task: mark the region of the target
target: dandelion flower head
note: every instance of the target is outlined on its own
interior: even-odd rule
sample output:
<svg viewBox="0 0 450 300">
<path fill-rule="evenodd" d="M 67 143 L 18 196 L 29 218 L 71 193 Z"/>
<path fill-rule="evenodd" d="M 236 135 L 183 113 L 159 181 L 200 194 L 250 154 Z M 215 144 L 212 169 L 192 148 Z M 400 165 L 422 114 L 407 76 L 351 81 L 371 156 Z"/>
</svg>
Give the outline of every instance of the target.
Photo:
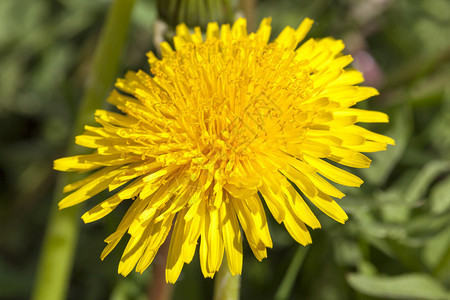
<svg viewBox="0 0 450 300">
<path fill-rule="evenodd" d="M 360 72 L 344 68 L 352 62 L 350 55 L 342 55 L 343 42 L 332 38 L 310 39 L 300 45 L 314 22 L 306 18 L 297 29 L 287 27 L 270 43 L 270 19 L 264 19 L 255 33 L 247 34 L 246 19 L 238 19 L 232 26 L 209 23 L 205 38 L 198 27 L 191 33 L 185 24 L 178 25 L 173 42 L 175 50 L 166 42 L 161 44 L 162 59 L 158 59 L 152 52 L 148 53 L 151 76 L 143 71 L 129 72 L 115 83 L 118 90 L 112 92 L 108 100 L 123 113 L 98 110 L 94 113 L 99 127 L 86 126 L 84 134 L 76 137 L 76 144 L 95 149 L 92 154 L 61 158 L 55 161 L 55 169 L 62 171 L 93 172 L 83 180 L 67 185 L 63 191 L 71 193 L 59 203 L 60 209 L 76 205 L 105 190 L 113 191 L 112 196 L 92 208 L 81 217 L 86 222 L 92 222 L 105 216 L 127 199 L 131 204 L 115 232 L 106 238 L 102 259 L 110 253 L 127 232 L 130 238 L 119 264 L 119 272 L 125 276 L 134 269 L 142 273 L 151 263 L 159 249 L 172 230 L 166 268 L 166 280 L 173 283 L 177 280 L 184 264 L 192 260 L 198 244 L 201 269 L 205 277 L 213 277 L 220 267 L 225 252 L 229 269 L 233 275 L 241 273 L 243 256 L 242 242 L 244 235 L 255 257 L 260 261 L 267 256 L 267 248 L 273 247 L 263 203 L 276 221 L 283 224 L 291 236 L 303 246 L 313 242 L 307 228 L 320 228 L 320 223 L 308 206 L 314 205 L 336 221 L 344 223 L 348 217 L 335 200 L 345 195 L 330 182 L 353 187 L 361 186 L 363 180 L 342 169 L 338 165 L 367 169 L 372 161 L 360 152 L 385 151 L 387 144 L 395 144 L 392 139 L 355 125 L 360 122 L 389 122 L 385 113 L 350 108 L 357 103 L 379 93 L 374 88 L 354 86 L 364 80 Z"/>
</svg>

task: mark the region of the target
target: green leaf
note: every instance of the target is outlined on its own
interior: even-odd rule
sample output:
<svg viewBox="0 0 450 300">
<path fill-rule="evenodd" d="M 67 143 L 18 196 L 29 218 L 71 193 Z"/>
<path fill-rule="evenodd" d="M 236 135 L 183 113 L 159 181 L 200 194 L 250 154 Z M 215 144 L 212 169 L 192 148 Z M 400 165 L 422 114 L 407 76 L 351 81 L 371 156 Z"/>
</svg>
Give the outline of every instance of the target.
<svg viewBox="0 0 450 300">
<path fill-rule="evenodd" d="M 368 276 L 356 273 L 347 275 L 347 280 L 351 287 L 360 292 L 367 295 L 378 297 L 385 299 L 410 299 L 408 300 L 420 299 L 425 300 L 450 299 L 450 296 L 440 284 L 427 274 L 415 273 L 397 276 Z"/>
<path fill-rule="evenodd" d="M 414 178 L 406 192 L 404 200 L 408 203 L 416 203 L 424 196 L 428 189 L 431 183 L 441 174 L 450 170 L 450 162 L 442 160 L 434 160 L 425 165 L 416 177 Z"/>
<path fill-rule="evenodd" d="M 433 214 L 440 214 L 445 212 L 449 210 L 450 206 L 450 176 L 447 176 L 445 179 L 433 186 L 430 197 L 431 206 L 431 210 Z"/>
<path fill-rule="evenodd" d="M 384 222 L 389 223 L 394 223 L 401 224 L 407 222 L 409 219 L 411 205 L 410 205 L 404 201 L 400 190 L 391 188 L 385 192 L 383 191 L 376 193 L 376 197 L 379 203 L 380 203 L 379 207 L 381 211 Z"/>
<path fill-rule="evenodd" d="M 418 215 L 411 219 L 411 221 L 405 226 L 406 232 L 407 230 L 408 235 L 432 235 L 441 230 L 450 223 L 450 214 L 444 214 L 436 216 L 429 214 L 424 214 L 422 215 Z"/>
<path fill-rule="evenodd" d="M 362 255 L 361 250 L 355 240 L 337 238 L 334 240 L 333 247 L 335 260 L 339 265 L 344 266 L 357 266 L 363 259 Z"/>
<path fill-rule="evenodd" d="M 368 236 L 370 237 L 366 237 L 368 243 L 382 252 L 386 255 L 392 258 L 396 258 L 396 256 L 395 252 L 392 248 L 391 246 L 386 239 L 378 238 Z"/>
<path fill-rule="evenodd" d="M 425 133 L 432 143 L 434 148 L 445 158 L 450 159 L 450 132 L 448 124 L 450 124 L 450 88 L 446 88 L 443 99 L 443 102 L 440 108 L 440 112 L 435 115 L 431 123 L 428 127 Z M 449 74 L 445 77 L 448 78 Z"/>
<path fill-rule="evenodd" d="M 430 269 L 434 269 L 440 266 L 442 261 L 445 257 L 445 256 L 450 250 L 450 225 L 447 228 L 431 238 L 426 242 L 423 252 L 423 260 L 427 265 Z"/>
</svg>

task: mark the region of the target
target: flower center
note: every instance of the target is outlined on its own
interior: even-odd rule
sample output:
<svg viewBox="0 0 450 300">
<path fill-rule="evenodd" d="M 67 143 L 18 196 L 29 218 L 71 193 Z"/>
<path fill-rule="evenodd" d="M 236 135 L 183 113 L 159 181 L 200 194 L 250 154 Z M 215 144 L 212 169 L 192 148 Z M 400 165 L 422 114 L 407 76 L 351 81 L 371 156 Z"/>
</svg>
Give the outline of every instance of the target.
<svg viewBox="0 0 450 300">
<path fill-rule="evenodd" d="M 224 173 L 231 173 L 237 160 L 252 159 L 256 152 L 280 147 L 283 143 L 284 135 L 297 129 L 299 135 L 305 124 L 306 117 L 302 115 L 302 102 L 309 97 L 312 88 L 311 71 L 307 61 L 297 58 L 294 52 L 273 43 L 261 45 L 255 40 L 236 40 L 225 46 L 221 40 L 212 39 L 200 44 L 186 44 L 183 49 L 178 50 L 157 63 L 150 71 L 155 75 L 154 81 L 159 84 L 161 91 L 161 99 L 166 117 L 173 120 L 168 127 L 177 142 L 186 144 L 185 151 L 190 152 L 184 156 L 196 157 L 191 162 L 202 168 L 224 169 Z"/>
</svg>

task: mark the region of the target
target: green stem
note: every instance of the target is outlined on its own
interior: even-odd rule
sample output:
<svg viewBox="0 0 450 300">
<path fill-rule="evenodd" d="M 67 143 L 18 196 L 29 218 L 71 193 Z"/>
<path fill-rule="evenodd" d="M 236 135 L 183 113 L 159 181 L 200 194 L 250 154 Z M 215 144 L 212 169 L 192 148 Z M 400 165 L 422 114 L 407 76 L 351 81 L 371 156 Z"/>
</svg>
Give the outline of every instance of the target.
<svg viewBox="0 0 450 300">
<path fill-rule="evenodd" d="M 229 269 L 226 257 L 224 256 L 222 264 L 216 276 L 214 284 L 214 295 L 213 300 L 238 300 L 240 292 L 240 275 L 233 276 L 230 272 Z"/>
<path fill-rule="evenodd" d="M 284 277 L 275 295 L 275 300 L 283 300 L 288 299 L 291 294 L 294 284 L 303 262 L 306 255 L 308 251 L 309 247 L 299 246 L 294 256 Z"/>
<path fill-rule="evenodd" d="M 78 236 L 80 215 L 78 207 L 66 209 L 62 211 L 57 211 L 57 203 L 63 198 L 62 187 L 66 184 L 75 180 L 79 175 L 63 173 L 58 178 L 46 233 L 42 248 L 32 296 L 32 300 L 57 300 L 66 298 L 68 283 L 73 262 L 73 256 Z M 92 69 L 86 83 L 86 90 L 81 102 L 73 130 L 73 137 L 82 132 L 83 124 L 93 123 L 93 113 L 96 109 L 101 107 L 106 96 L 111 87 L 115 77 L 119 59 L 124 44 L 134 0 L 115 0 L 109 10 L 95 54 Z M 80 154 L 82 150 L 72 145 L 68 150 L 68 155 L 75 155 Z M 69 141 L 73 144 L 73 138 Z"/>
</svg>

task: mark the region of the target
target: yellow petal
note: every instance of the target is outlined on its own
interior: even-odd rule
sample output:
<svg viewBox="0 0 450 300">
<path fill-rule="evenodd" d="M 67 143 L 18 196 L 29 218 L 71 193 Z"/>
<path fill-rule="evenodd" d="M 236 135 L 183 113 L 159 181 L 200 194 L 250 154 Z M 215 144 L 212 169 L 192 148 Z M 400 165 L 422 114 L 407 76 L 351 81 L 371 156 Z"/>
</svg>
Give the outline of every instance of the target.
<svg viewBox="0 0 450 300">
<path fill-rule="evenodd" d="M 346 86 L 330 87 L 325 91 L 321 93 L 321 96 L 329 97 L 332 100 L 337 102 L 341 104 L 341 107 L 349 107 L 355 104 L 368 98 L 379 94 L 375 88 L 369 87 Z"/>
<path fill-rule="evenodd" d="M 185 221 L 184 219 L 185 211 L 181 211 L 177 216 L 171 238 L 170 243 L 165 272 L 167 282 L 175 283 L 178 278 L 184 264 L 181 253 L 182 251 L 183 242 L 186 238 L 185 233 Z"/>
<path fill-rule="evenodd" d="M 238 18 L 234 23 L 231 30 L 231 33 L 235 39 L 237 39 L 248 36 L 247 35 L 247 20 L 243 18 Z"/>
<path fill-rule="evenodd" d="M 300 195 L 297 192 L 291 184 L 290 186 L 284 187 L 282 189 L 285 196 L 285 202 L 286 200 L 285 206 L 288 207 L 288 206 L 292 207 L 291 214 L 295 215 L 307 225 L 314 229 L 321 227 L 320 223 L 316 217 Z"/>
<path fill-rule="evenodd" d="M 350 109 L 342 110 L 334 112 L 334 115 L 339 116 L 356 116 L 357 120 L 357 122 L 369 122 L 373 123 L 378 122 L 384 123 L 389 122 L 389 118 L 388 118 L 387 114 L 380 112 L 376 111 L 360 110 L 362 109 L 348 108 Z"/>
<path fill-rule="evenodd" d="M 211 211 L 209 211 L 210 215 L 210 223 L 208 227 L 207 239 L 208 245 L 208 255 L 207 264 L 209 272 L 214 273 L 218 271 L 221 265 L 223 257 L 224 247 L 222 236 L 221 232 L 220 223 L 219 209 L 214 209 Z"/>
<path fill-rule="evenodd" d="M 289 27 L 285 27 L 283 30 L 275 40 L 274 43 L 275 43 L 285 48 L 292 50 L 297 46 L 297 41 L 294 34 L 295 34 L 295 30 L 293 28 Z"/>
<path fill-rule="evenodd" d="M 296 39 L 297 44 L 302 41 L 310 30 L 314 22 L 312 19 L 306 18 L 305 18 L 296 30 L 295 33 Z"/>
<path fill-rule="evenodd" d="M 261 201 L 260 197 L 256 194 L 246 199 L 247 205 L 250 211 L 255 224 L 255 228 L 259 231 L 259 237 L 265 246 L 271 248 L 273 245 L 269 230 L 267 221 L 264 208 Z"/>
<path fill-rule="evenodd" d="M 348 218 L 347 214 L 342 209 L 332 198 L 325 194 L 321 192 L 320 191 L 316 197 L 310 198 L 311 202 L 326 214 L 335 220 L 341 223 L 344 223 Z"/>
<path fill-rule="evenodd" d="M 369 158 L 362 154 L 348 149 L 335 147 L 331 147 L 331 151 L 332 155 L 330 158 L 332 160 L 346 166 L 358 168 L 368 168 L 370 165 L 371 161 Z"/>
<path fill-rule="evenodd" d="M 67 193 L 80 188 L 90 182 L 100 177 L 101 177 L 118 168 L 117 166 L 112 166 L 114 167 L 106 167 L 99 170 L 90 175 L 83 179 L 64 186 L 63 193 Z"/>
<path fill-rule="evenodd" d="M 354 175 L 330 164 L 321 159 L 312 157 L 308 155 L 304 155 L 304 160 L 309 164 L 317 169 L 323 176 L 328 178 L 333 181 L 340 184 L 350 186 L 359 187 L 363 182 L 361 179 Z M 310 198 L 312 197 L 307 196 Z"/>
<path fill-rule="evenodd" d="M 258 188 L 259 191 L 262 195 L 271 213 L 274 217 L 277 222 L 280 223 L 284 220 L 285 216 L 285 214 L 283 206 L 279 203 L 277 195 L 265 184 Z"/>
<path fill-rule="evenodd" d="M 207 24 L 206 38 L 208 39 L 219 38 L 220 36 L 219 27 L 217 22 L 211 22 Z"/>
<path fill-rule="evenodd" d="M 138 261 L 146 248 L 148 244 L 149 237 L 152 228 L 148 227 L 140 227 L 142 228 L 131 237 L 125 249 L 121 259 L 119 263 L 118 272 L 124 276 L 127 276 L 132 270 L 135 266 Z"/>
<path fill-rule="evenodd" d="M 61 171 L 87 171 L 92 170 L 98 168 L 102 166 L 111 166 L 122 165 L 136 161 L 134 157 L 123 157 L 119 154 L 108 155 L 92 154 L 88 155 L 81 155 L 62 158 L 54 161 L 54 169 Z"/>
<path fill-rule="evenodd" d="M 225 251 L 227 256 L 227 260 L 230 271 L 233 276 L 237 274 L 241 274 L 243 257 L 242 240 L 239 224 L 231 203 L 227 201 L 227 203 L 223 203 L 220 209 L 220 216 L 222 237 L 224 242 Z"/>
<path fill-rule="evenodd" d="M 340 198 L 344 197 L 345 195 L 335 187 L 326 180 L 316 173 L 309 173 L 303 172 L 308 178 L 320 191 L 333 197 Z"/>
<path fill-rule="evenodd" d="M 146 248 L 143 254 L 139 257 L 139 261 L 137 262 L 136 271 L 142 273 L 150 264 L 155 256 L 155 254 L 161 246 L 166 239 L 169 233 L 172 226 L 172 222 L 175 214 L 165 219 L 164 221 L 152 224 L 146 227 L 152 230 L 148 237 L 148 241 L 146 244 Z"/>
<path fill-rule="evenodd" d="M 142 189 L 144 183 L 138 179 L 137 181 L 126 187 L 116 194 L 105 200 L 91 209 L 82 216 L 83 221 L 86 223 L 92 222 L 104 217 L 104 216 L 108 214 L 119 205 L 122 201 L 126 199 L 130 199 L 137 196 Z"/>
<path fill-rule="evenodd" d="M 258 260 L 262 260 L 263 258 L 267 257 L 266 247 L 262 241 L 259 236 L 259 230 L 256 229 L 256 226 L 248 208 L 244 202 L 239 199 L 236 199 L 232 197 L 231 200 L 234 210 L 235 210 L 246 237 L 251 249 L 255 256 Z"/>
<path fill-rule="evenodd" d="M 292 212 L 292 208 L 289 206 L 286 210 L 286 217 L 284 221 L 283 221 L 286 228 L 291 236 L 299 243 L 303 245 L 311 244 L 312 242 L 311 237 L 304 223 Z"/>
<path fill-rule="evenodd" d="M 262 43 L 265 44 L 269 41 L 271 32 L 271 25 L 270 27 L 271 22 L 271 18 L 264 18 L 261 22 L 259 27 L 256 33 Z"/>
<path fill-rule="evenodd" d="M 138 198 L 139 199 L 135 200 L 122 219 L 115 232 L 106 238 L 105 240 L 108 244 L 103 251 L 101 255 L 101 260 L 103 260 L 115 247 L 124 235 L 136 216 L 144 209 L 147 203 Z"/>
<path fill-rule="evenodd" d="M 352 70 L 346 69 L 345 72 L 340 75 L 334 82 L 330 83 L 329 87 L 330 86 L 348 86 L 356 84 L 358 84 L 364 81 L 364 79 L 362 73 L 356 70 Z"/>
<path fill-rule="evenodd" d="M 290 168 L 290 169 L 281 171 L 284 175 L 298 187 L 300 191 L 304 194 L 309 198 L 314 197 L 317 193 L 317 188 L 303 173 L 299 171 L 294 168 Z M 311 166 L 315 167 L 314 165 Z"/>
<path fill-rule="evenodd" d="M 121 169 L 113 170 L 106 174 L 91 181 L 76 191 L 70 194 L 61 200 L 58 205 L 60 209 L 66 208 L 75 205 L 84 201 L 96 195 L 102 191 L 106 189 L 109 184 L 114 178 L 114 177 L 122 171 Z"/>
</svg>

